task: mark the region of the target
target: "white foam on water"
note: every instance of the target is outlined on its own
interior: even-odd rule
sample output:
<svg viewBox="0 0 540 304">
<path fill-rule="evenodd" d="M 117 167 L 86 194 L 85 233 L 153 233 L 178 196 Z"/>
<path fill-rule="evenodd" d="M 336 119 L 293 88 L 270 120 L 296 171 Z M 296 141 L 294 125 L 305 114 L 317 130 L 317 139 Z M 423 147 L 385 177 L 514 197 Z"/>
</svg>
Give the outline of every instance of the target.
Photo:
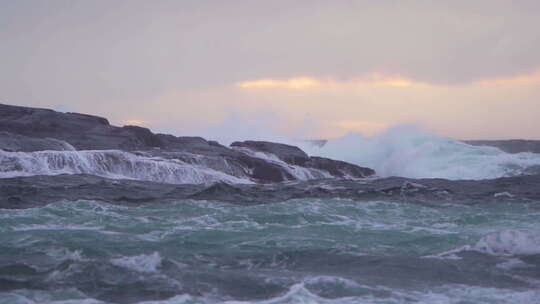
<svg viewBox="0 0 540 304">
<path fill-rule="evenodd" d="M 521 259 L 517 258 L 512 258 L 505 261 L 496 265 L 496 267 L 506 270 L 509 270 L 519 268 L 527 268 L 533 266 L 522 261 Z"/>
<path fill-rule="evenodd" d="M 50 151 L 28 152 L 8 152 L 0 150 L 0 178 L 7 178 L 21 176 L 70 174 L 87 174 L 116 179 L 129 179 L 178 184 L 196 184 L 218 182 L 241 183 L 253 183 L 246 178 L 241 178 L 202 166 L 186 163 L 179 160 L 140 156 L 127 152 L 114 150 L 94 151 Z"/>
<path fill-rule="evenodd" d="M 54 248 L 46 251 L 46 254 L 60 261 L 70 260 L 73 261 L 87 261 L 87 260 L 84 256 L 81 250 L 72 250 L 65 248 Z"/>
<path fill-rule="evenodd" d="M 515 230 L 505 230 L 499 232 L 491 233 L 481 238 L 471 249 L 493 255 L 529 255 L 540 254 L 540 233 L 536 233 L 532 232 Z"/>
<path fill-rule="evenodd" d="M 222 302 L 228 304 L 246 304 L 250 303 L 265 304 L 270 304 L 287 303 L 296 304 L 337 303 L 342 303 L 346 304 L 353 303 L 358 303 L 358 299 L 352 297 L 348 298 L 330 299 L 326 299 L 319 296 L 311 292 L 306 288 L 304 283 L 293 284 L 289 289 L 284 295 L 276 297 L 271 299 L 260 301 L 228 301 Z"/>
<path fill-rule="evenodd" d="M 466 286 L 456 286 L 446 292 L 431 292 L 418 296 L 416 300 L 412 303 L 425 304 L 461 304 L 459 303 L 491 304 L 495 303 L 500 304 L 535 304 L 539 303 L 540 292 L 536 291 L 518 291 L 490 288 L 485 288 Z M 372 303 L 402 303 L 404 302 L 392 301 L 386 302 L 381 301 Z"/>
<path fill-rule="evenodd" d="M 47 291 L 23 289 L 15 290 L 8 292 L 0 292 L 0 304 L 74 304 L 106 304 L 106 302 L 100 301 L 92 298 L 88 298 L 85 294 L 75 289 L 71 288 L 72 289 L 58 289 L 54 291 Z"/>
<path fill-rule="evenodd" d="M 352 133 L 340 138 L 330 140 L 322 147 L 317 147 L 313 145 L 303 144 L 302 148 L 309 154 L 336 159 L 375 169 L 379 176 L 399 176 L 413 178 L 479 179 L 485 179 L 516 175 L 523 173 L 527 167 L 540 165 L 540 154 L 526 153 L 510 154 L 493 147 L 471 145 L 452 139 L 430 135 L 415 128 L 402 126 L 393 128 L 377 136 L 367 138 Z"/>
<path fill-rule="evenodd" d="M 185 294 L 179 295 L 163 300 L 137 302 L 140 304 L 213 304 L 221 303 L 230 304 L 281 304 L 285 303 L 292 304 L 396 304 L 407 303 L 430 304 L 455 304 L 464 303 L 487 304 L 534 304 L 539 303 L 540 291 L 536 290 L 518 290 L 478 287 L 459 285 L 447 285 L 424 291 L 416 291 L 394 290 L 380 287 L 380 291 L 386 291 L 388 295 L 383 297 L 376 297 L 370 294 L 364 296 L 344 297 L 332 299 L 321 297 L 309 291 L 303 283 L 293 285 L 282 295 L 270 299 L 251 301 L 222 300 L 213 296 L 193 296 Z M 0 304 L 34 304 L 41 303 L 64 304 L 102 304 L 105 303 L 91 298 L 81 299 L 78 294 L 73 300 L 58 300 L 43 292 L 35 292 L 20 290 L 7 293 L 0 293 Z"/>
<path fill-rule="evenodd" d="M 331 285 L 335 286 L 338 285 L 342 287 L 350 289 L 365 288 L 370 289 L 370 287 L 360 284 L 352 280 L 336 276 L 323 275 L 321 276 L 317 276 L 305 279 L 303 284 L 309 287 L 315 287 L 320 286 L 327 287 Z"/>
<path fill-rule="evenodd" d="M 178 295 L 166 300 L 150 301 L 145 301 L 137 303 L 139 304 L 191 304 L 212 303 L 216 303 L 216 302 L 209 299 L 204 299 L 200 297 L 197 297 L 185 294 L 181 294 L 183 295 Z"/>
<path fill-rule="evenodd" d="M 78 225 L 68 224 L 64 225 L 52 224 L 32 224 L 28 225 L 20 225 L 12 229 L 15 231 L 36 231 L 57 230 L 62 231 L 69 230 L 73 230 L 75 231 L 80 230 L 101 231 L 104 227 L 93 227 Z"/>
<path fill-rule="evenodd" d="M 504 230 L 502 231 L 490 233 L 482 237 L 473 245 L 467 245 L 433 256 L 434 257 L 453 257 L 455 254 L 466 251 L 475 251 L 491 255 L 499 256 L 530 255 L 540 254 L 540 233 L 520 230 Z"/>
<path fill-rule="evenodd" d="M 197 297 L 186 295 L 182 295 L 176 296 L 167 300 L 142 302 L 139 304 L 177 304 L 200 303 L 253 304 L 360 304 L 396 304 L 407 303 L 430 304 L 453 304 L 466 303 L 489 304 L 497 303 L 500 304 L 514 303 L 519 304 L 530 304 L 539 303 L 540 291 L 535 290 L 523 291 L 515 290 L 454 285 L 442 286 L 433 290 L 419 291 L 408 291 L 374 287 L 375 290 L 384 291 L 389 295 L 380 298 L 370 294 L 363 296 L 356 296 L 336 298 L 325 298 L 313 293 L 306 287 L 304 283 L 297 283 L 290 287 L 287 292 L 282 295 L 270 299 L 253 301 L 237 301 L 233 300 L 225 301 L 208 297 Z"/>
<path fill-rule="evenodd" d="M 158 252 L 154 252 L 154 253 L 146 255 L 145 254 L 134 256 L 116 258 L 109 261 L 114 265 L 133 270 L 139 272 L 148 273 L 157 272 L 162 262 L 162 258 Z"/>
</svg>

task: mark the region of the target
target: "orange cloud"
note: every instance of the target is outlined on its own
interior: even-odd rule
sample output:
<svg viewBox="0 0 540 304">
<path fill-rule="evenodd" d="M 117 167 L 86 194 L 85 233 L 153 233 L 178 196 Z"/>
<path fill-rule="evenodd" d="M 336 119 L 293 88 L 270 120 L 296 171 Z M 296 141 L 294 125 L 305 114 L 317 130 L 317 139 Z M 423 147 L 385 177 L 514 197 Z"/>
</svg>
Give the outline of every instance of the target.
<svg viewBox="0 0 540 304">
<path fill-rule="evenodd" d="M 148 121 L 144 120 L 132 119 L 130 120 L 124 120 L 120 122 L 122 123 L 120 124 L 125 125 L 142 126 L 148 124 Z"/>
<path fill-rule="evenodd" d="M 528 74 L 524 74 L 511 77 L 496 78 L 480 80 L 474 83 L 483 86 L 504 86 L 508 85 L 515 86 L 523 85 L 540 84 L 540 70 L 538 70 Z"/>
<path fill-rule="evenodd" d="M 258 89 L 263 88 L 274 88 L 297 89 L 322 88 L 353 87 L 399 87 L 404 88 L 426 86 L 426 84 L 418 82 L 398 76 L 387 76 L 380 74 L 372 74 L 372 75 L 363 79 L 360 79 L 348 81 L 342 81 L 319 79 L 311 77 L 299 77 L 282 80 L 274 79 L 262 79 L 237 83 L 237 87 L 247 89 L 254 88 Z"/>
<path fill-rule="evenodd" d="M 390 76 L 378 73 L 374 73 L 366 77 L 345 81 L 341 81 L 330 79 L 322 79 L 311 77 L 298 77 L 281 80 L 268 78 L 237 83 L 236 86 L 245 89 L 309 89 L 342 88 L 373 88 L 382 87 L 405 88 L 423 88 L 446 87 L 445 85 L 430 84 L 416 81 L 400 76 Z M 491 86 L 510 86 L 531 85 L 540 84 L 540 69 L 534 72 L 510 77 L 496 78 L 489 78 L 483 79 L 459 86 L 471 87 L 478 86 L 482 87 Z"/>
<path fill-rule="evenodd" d="M 323 82 L 317 79 L 308 77 L 299 77 L 285 80 L 263 79 L 253 81 L 249 81 L 238 83 L 237 86 L 243 88 L 282 88 L 299 89 L 313 87 L 318 87 L 323 85 Z"/>
</svg>

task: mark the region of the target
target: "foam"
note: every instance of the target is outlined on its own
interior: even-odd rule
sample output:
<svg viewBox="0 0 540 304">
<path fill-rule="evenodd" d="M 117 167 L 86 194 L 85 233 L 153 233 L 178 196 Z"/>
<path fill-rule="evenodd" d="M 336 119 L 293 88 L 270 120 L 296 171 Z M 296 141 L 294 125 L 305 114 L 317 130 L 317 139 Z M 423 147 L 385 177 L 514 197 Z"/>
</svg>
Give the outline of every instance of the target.
<svg viewBox="0 0 540 304">
<path fill-rule="evenodd" d="M 436 255 L 436 257 L 453 257 L 457 253 L 468 251 L 475 251 L 491 255 L 498 256 L 531 255 L 540 254 L 540 233 L 520 230 L 504 230 L 502 231 L 490 233 L 482 237 L 473 245 L 467 245 Z"/>
<path fill-rule="evenodd" d="M 540 254 L 540 233 L 535 233 L 526 231 L 514 230 L 505 230 L 499 232 L 491 233 L 481 238 L 471 249 L 493 255 L 529 255 Z"/>
<path fill-rule="evenodd" d="M 144 254 L 135 256 L 123 257 L 118 258 L 110 260 L 112 264 L 118 266 L 130 269 L 139 272 L 148 273 L 157 272 L 162 262 L 162 258 L 158 252 L 154 252 L 154 253 L 146 255 Z"/>
<path fill-rule="evenodd" d="M 7 178 L 21 176 L 70 174 L 90 174 L 113 179 L 130 179 L 177 184 L 194 184 L 218 182 L 241 183 L 252 183 L 249 179 L 236 177 L 225 173 L 202 166 L 186 163 L 179 160 L 140 156 L 130 153 L 116 150 L 94 151 L 50 151 L 28 152 L 8 152 L 0 150 L 0 178 Z"/>
<path fill-rule="evenodd" d="M 321 156 L 350 162 L 358 165 L 375 169 L 379 176 L 399 176 L 413 178 L 479 179 L 485 179 L 517 175 L 525 173 L 527 168 L 540 165 L 540 154 L 526 153 L 510 154 L 493 147 L 469 145 L 463 142 L 452 139 L 430 135 L 415 128 L 404 126 L 392 128 L 380 135 L 370 138 L 365 138 L 360 135 L 352 133 L 337 139 L 330 140 L 322 147 L 304 144 L 303 148 L 311 155 Z"/>
</svg>

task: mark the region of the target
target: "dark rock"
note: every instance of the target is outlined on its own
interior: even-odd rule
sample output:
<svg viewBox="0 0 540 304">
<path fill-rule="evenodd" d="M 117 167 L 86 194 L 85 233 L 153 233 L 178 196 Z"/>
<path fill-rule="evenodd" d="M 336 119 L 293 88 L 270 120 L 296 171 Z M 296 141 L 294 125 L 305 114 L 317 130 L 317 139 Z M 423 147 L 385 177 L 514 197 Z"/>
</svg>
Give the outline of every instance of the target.
<svg viewBox="0 0 540 304">
<path fill-rule="evenodd" d="M 30 152 L 47 150 L 58 151 L 72 150 L 74 148 L 67 143 L 63 141 L 57 139 L 51 138 L 36 138 L 20 135 L 14 134 L 7 132 L 0 132 L 0 150 L 15 152 Z"/>
<path fill-rule="evenodd" d="M 353 165 L 321 158 L 311 158 L 303 151 L 297 147 L 283 144 L 257 141 L 235 142 L 232 146 L 237 149 L 228 148 L 214 141 L 208 141 L 200 137 L 178 137 L 171 135 L 152 133 L 149 129 L 137 126 L 129 126 L 119 127 L 110 125 L 106 118 L 76 113 L 61 113 L 50 110 L 7 105 L 0 104 L 0 133 L 0 149 L 8 151 L 20 151 L 63 150 L 60 144 L 65 141 L 78 150 L 121 150 L 135 153 L 141 156 L 159 157 L 169 159 L 175 159 L 204 168 L 212 169 L 236 177 L 248 179 L 261 183 L 271 183 L 298 179 L 303 177 L 293 175 L 291 166 L 300 166 L 308 169 L 310 178 L 320 178 L 329 176 L 319 171 L 327 172 L 334 177 L 364 177 L 372 174 L 370 170 Z M 247 151 L 270 153 L 281 159 L 284 163 L 277 162 L 258 157 Z"/>
<path fill-rule="evenodd" d="M 265 183 L 280 182 L 294 179 L 294 177 L 280 166 L 276 164 L 270 163 L 258 158 L 251 157 L 246 155 L 238 156 L 237 160 L 241 165 L 245 167 L 252 177 L 261 183 Z"/>
<path fill-rule="evenodd" d="M 148 129 L 136 126 L 130 126 L 118 127 L 110 125 L 107 119 L 101 117 L 76 113 L 62 113 L 51 110 L 7 105 L 0 104 L 0 130 L 20 135 L 37 138 L 49 137 L 66 141 L 78 150 L 98 150 L 117 149 L 130 151 L 135 150 L 145 150 L 157 148 L 166 149 L 187 150 L 192 146 L 200 150 L 211 150 L 219 147 L 210 145 L 205 139 L 189 137 L 181 138 L 170 135 L 154 134 Z"/>
<path fill-rule="evenodd" d="M 164 148 L 168 151 L 180 151 L 192 153 L 197 154 L 202 154 L 210 156 L 234 156 L 239 154 L 226 147 L 221 145 L 214 141 L 208 141 L 201 137 L 193 137 L 189 136 L 177 137 L 172 135 L 162 134 L 155 134 L 164 144 L 163 150 Z"/>
<path fill-rule="evenodd" d="M 375 171 L 371 169 L 358 166 L 341 161 L 332 160 L 327 158 L 317 157 L 310 157 L 303 151 L 297 147 L 284 144 L 260 141 L 246 141 L 242 142 L 235 142 L 231 144 L 232 147 L 248 149 L 251 151 L 269 153 L 274 155 L 281 160 L 289 164 L 307 168 L 311 168 L 325 171 L 336 177 L 361 178 L 374 175 Z M 280 181 L 289 180 L 291 177 L 280 178 L 279 174 L 273 174 L 276 172 L 270 171 L 269 168 L 264 172 L 265 177 L 271 176 L 270 181 Z"/>
<path fill-rule="evenodd" d="M 318 157 L 310 157 L 309 161 L 305 163 L 306 167 L 324 170 L 337 177 L 344 177 L 361 178 L 370 176 L 375 174 L 375 171 L 369 168 L 365 168 L 341 161 L 334 160 L 326 158 Z"/>
<path fill-rule="evenodd" d="M 4 131 L 25 136 L 39 138 L 47 137 L 54 138 L 66 141 L 79 150 L 118 149 L 133 149 L 144 147 L 144 141 L 137 137 L 137 133 L 132 130 L 111 126 L 107 119 L 100 117 L 83 114 L 73 113 L 62 113 L 46 109 L 42 109 L 5 105 L 0 105 L 0 131 Z"/>
<path fill-rule="evenodd" d="M 262 141 L 245 141 L 241 142 L 233 142 L 230 147 L 236 147 L 247 148 L 253 151 L 269 153 L 275 155 L 280 159 L 290 164 L 302 166 L 309 160 L 309 156 L 303 151 L 297 147 L 289 145 L 279 143 L 275 143 Z"/>
<path fill-rule="evenodd" d="M 165 146 L 164 142 L 162 141 L 160 137 L 153 134 L 149 129 L 138 126 L 124 126 L 122 129 L 126 130 L 131 133 L 135 135 L 145 146 L 150 147 L 157 147 L 161 148 Z"/>
</svg>

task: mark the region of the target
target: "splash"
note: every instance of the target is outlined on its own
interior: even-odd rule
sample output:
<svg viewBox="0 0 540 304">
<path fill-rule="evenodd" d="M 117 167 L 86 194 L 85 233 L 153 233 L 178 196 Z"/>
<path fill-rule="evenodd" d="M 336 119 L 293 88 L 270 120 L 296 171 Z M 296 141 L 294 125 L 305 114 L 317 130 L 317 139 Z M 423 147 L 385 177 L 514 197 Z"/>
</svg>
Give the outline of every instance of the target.
<svg viewBox="0 0 540 304">
<path fill-rule="evenodd" d="M 237 177 L 199 165 L 187 163 L 176 159 L 165 159 L 154 157 L 139 156 L 131 153 L 113 150 L 106 151 L 51 151 L 29 152 L 12 152 L 0 151 L 0 178 L 7 178 L 21 176 L 71 174 L 90 174 L 103 177 L 118 179 L 130 179 L 177 184 L 198 184 L 215 182 L 219 181 L 233 183 L 252 183 L 248 179 Z"/>
<path fill-rule="evenodd" d="M 477 179 L 487 179 L 524 174 L 530 166 L 540 166 L 540 154 L 526 153 L 510 154 L 493 147 L 473 146 L 454 139 L 430 135 L 413 127 L 401 127 L 392 128 L 380 135 L 370 138 L 365 138 L 360 135 L 351 133 L 343 137 L 329 141 L 322 147 L 307 146 L 303 147 L 309 154 L 342 160 L 375 169 L 378 175 L 383 177 L 398 176 L 416 178 Z"/>
<path fill-rule="evenodd" d="M 154 253 L 146 255 L 144 254 L 135 256 L 123 257 L 111 259 L 111 263 L 117 266 L 127 268 L 139 272 L 144 272 L 148 273 L 153 272 L 157 272 L 158 268 L 160 267 L 162 262 L 162 258 L 158 252 L 154 252 Z"/>
</svg>

